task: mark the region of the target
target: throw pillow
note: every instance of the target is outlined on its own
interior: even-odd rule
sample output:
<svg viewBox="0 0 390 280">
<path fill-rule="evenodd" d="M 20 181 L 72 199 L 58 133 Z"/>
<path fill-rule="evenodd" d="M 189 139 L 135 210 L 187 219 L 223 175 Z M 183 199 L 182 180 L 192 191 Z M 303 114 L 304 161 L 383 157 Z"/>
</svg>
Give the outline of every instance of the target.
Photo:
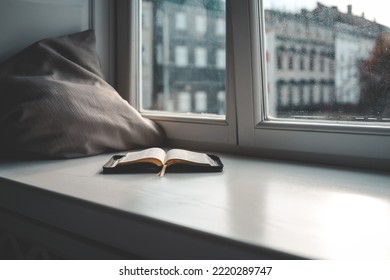
<svg viewBox="0 0 390 280">
<path fill-rule="evenodd" d="M 91 29 L 83 32 L 55 38 L 44 39 L 23 50 L 14 56 L 0 64 L 0 113 L 1 149 L 30 152 L 53 157 L 72 158 L 92 155 L 115 150 L 127 150 L 140 147 L 160 146 L 165 138 L 164 131 L 154 122 L 145 118 L 117 93 L 103 78 L 98 57 L 95 48 L 95 34 Z"/>
</svg>

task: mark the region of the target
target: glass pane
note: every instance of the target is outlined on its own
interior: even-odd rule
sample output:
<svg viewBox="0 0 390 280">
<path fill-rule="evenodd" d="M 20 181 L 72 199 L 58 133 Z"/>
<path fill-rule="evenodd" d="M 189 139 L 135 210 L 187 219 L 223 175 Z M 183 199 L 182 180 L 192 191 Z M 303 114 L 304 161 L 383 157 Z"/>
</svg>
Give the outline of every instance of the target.
<svg viewBox="0 0 390 280">
<path fill-rule="evenodd" d="M 155 110 L 178 113 L 195 113 L 221 115 L 225 115 L 226 88 L 225 84 L 226 62 L 226 21 L 225 0 L 142 0 L 142 106 L 144 110 Z"/>
<path fill-rule="evenodd" d="M 317 119 L 328 120 L 390 122 L 390 27 L 390 18 L 383 7 L 383 2 L 378 0 L 366 1 L 351 0 L 343 1 L 324 0 L 320 3 L 315 0 L 264 0 L 265 38 L 268 103 L 268 116 L 272 118 Z"/>
</svg>

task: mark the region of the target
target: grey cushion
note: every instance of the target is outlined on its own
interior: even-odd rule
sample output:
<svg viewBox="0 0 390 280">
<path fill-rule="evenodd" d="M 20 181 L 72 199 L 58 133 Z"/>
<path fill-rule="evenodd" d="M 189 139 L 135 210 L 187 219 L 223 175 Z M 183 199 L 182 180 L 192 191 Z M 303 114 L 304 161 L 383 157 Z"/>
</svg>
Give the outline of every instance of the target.
<svg viewBox="0 0 390 280">
<path fill-rule="evenodd" d="M 86 156 L 113 150 L 127 150 L 138 147 L 158 146 L 162 144 L 165 135 L 161 128 L 154 122 L 143 117 L 120 96 L 103 78 L 98 57 L 95 50 L 95 36 L 92 30 L 82 32 L 61 37 L 42 40 L 32 45 L 11 58 L 0 64 L 0 119 L 1 147 L 7 150 L 26 151 L 48 156 L 69 158 Z"/>
</svg>

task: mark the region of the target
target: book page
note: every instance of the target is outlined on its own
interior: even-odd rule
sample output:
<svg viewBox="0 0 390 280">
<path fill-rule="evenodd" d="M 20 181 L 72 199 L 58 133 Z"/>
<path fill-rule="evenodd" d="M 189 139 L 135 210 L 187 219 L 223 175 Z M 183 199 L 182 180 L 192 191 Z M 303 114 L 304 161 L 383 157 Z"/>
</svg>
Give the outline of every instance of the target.
<svg viewBox="0 0 390 280">
<path fill-rule="evenodd" d="M 165 160 L 167 165 L 169 165 L 177 163 L 189 163 L 201 165 L 216 166 L 217 166 L 217 163 L 206 154 L 204 153 L 193 152 L 191 151 L 179 149 L 173 149 L 167 152 L 166 160 Z"/>
<path fill-rule="evenodd" d="M 162 166 L 165 160 L 165 158 L 166 154 L 164 150 L 160 148 L 148 148 L 150 149 L 140 150 L 142 151 L 129 152 L 123 157 L 118 160 L 118 165 L 122 165 L 136 163 L 149 162 L 159 166 Z"/>
</svg>

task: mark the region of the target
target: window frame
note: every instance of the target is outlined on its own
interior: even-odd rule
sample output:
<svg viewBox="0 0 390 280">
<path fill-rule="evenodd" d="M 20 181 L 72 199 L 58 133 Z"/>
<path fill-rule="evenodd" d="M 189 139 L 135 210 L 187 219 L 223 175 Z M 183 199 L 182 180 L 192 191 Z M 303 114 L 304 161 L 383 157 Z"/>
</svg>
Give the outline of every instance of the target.
<svg viewBox="0 0 390 280">
<path fill-rule="evenodd" d="M 243 32 L 244 26 L 238 26 L 238 18 L 234 23 L 241 34 L 247 34 L 248 39 L 240 38 L 241 46 L 248 42 L 251 47 L 250 57 L 245 59 L 244 50 L 233 49 L 240 54 L 240 58 L 236 57 L 235 73 L 241 73 L 243 77 L 252 77 L 253 93 L 237 98 L 238 102 L 237 116 L 239 131 L 244 131 L 238 135 L 239 143 L 265 151 L 264 154 L 272 154 L 276 156 L 281 153 L 292 154 L 294 159 L 336 164 L 356 165 L 366 167 L 372 167 L 382 169 L 390 168 L 383 165 L 390 162 L 390 124 L 374 123 L 329 122 L 318 120 L 305 120 L 277 119 L 268 117 L 268 110 L 266 105 L 268 97 L 265 93 L 266 76 L 265 67 L 265 26 L 262 5 L 262 1 L 251 0 L 239 1 L 232 0 L 233 9 L 243 9 L 242 13 L 247 11 L 251 23 L 247 32 Z M 248 103 L 240 104 L 239 100 L 253 98 L 253 113 L 240 114 L 250 107 Z M 247 63 L 253 68 L 249 70 L 241 67 L 237 60 L 243 61 L 241 65 Z M 250 92 L 242 88 L 236 88 L 236 92 L 245 93 Z M 259 54 L 256 50 L 260 50 Z"/>
<path fill-rule="evenodd" d="M 142 99 L 140 94 L 142 91 L 142 66 L 140 63 L 140 55 L 142 38 L 141 29 L 142 9 L 141 0 L 116 0 L 117 24 L 117 38 L 116 83 L 117 89 L 121 96 L 125 99 L 144 116 L 157 122 L 165 129 L 167 137 L 166 145 L 193 145 L 205 143 L 209 144 L 235 146 L 237 143 L 235 109 L 234 95 L 232 91 L 234 88 L 234 82 L 231 64 L 232 59 L 231 55 L 226 57 L 226 100 L 225 111 L 227 112 L 225 116 L 206 114 L 186 114 L 146 110 L 142 110 Z M 226 45 L 228 47 L 230 38 L 226 35 Z M 226 17 L 229 16 L 227 12 Z"/>
<path fill-rule="evenodd" d="M 226 119 L 218 117 L 205 117 L 196 114 L 182 115 L 140 110 L 140 100 L 135 93 L 141 88 L 137 65 L 139 65 L 139 44 L 135 44 L 138 35 L 141 9 L 140 0 L 134 1 L 122 0 L 118 3 L 127 3 L 132 13 L 127 13 L 128 26 L 127 49 L 131 50 L 127 62 L 128 66 L 119 66 L 122 79 L 118 84 L 125 96 L 143 115 L 156 121 L 167 131 L 168 144 L 215 150 L 303 161 L 336 164 L 383 169 L 390 169 L 390 124 L 363 122 L 330 122 L 316 119 L 306 120 L 278 119 L 269 117 L 267 105 L 268 97 L 265 92 L 267 78 L 266 73 L 264 18 L 261 0 L 234 0 L 226 1 L 227 8 L 226 21 L 226 53 L 227 57 L 226 86 Z M 123 46 L 122 53 L 127 50 Z"/>
</svg>

